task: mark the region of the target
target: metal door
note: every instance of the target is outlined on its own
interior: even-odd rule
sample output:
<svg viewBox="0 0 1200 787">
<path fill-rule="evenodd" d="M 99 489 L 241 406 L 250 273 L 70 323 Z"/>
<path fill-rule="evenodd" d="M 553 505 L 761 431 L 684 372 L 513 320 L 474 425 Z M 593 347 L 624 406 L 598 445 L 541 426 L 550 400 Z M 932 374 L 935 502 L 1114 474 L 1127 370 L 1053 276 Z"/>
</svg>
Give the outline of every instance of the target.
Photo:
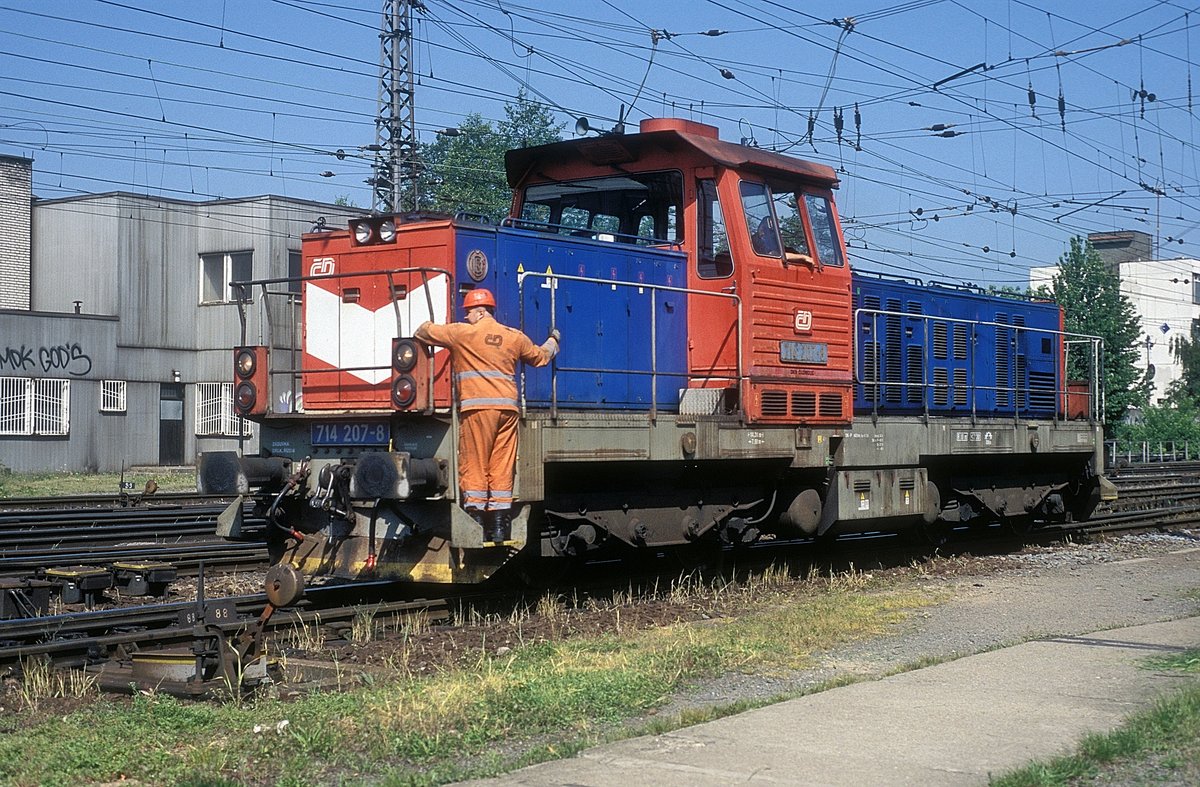
<svg viewBox="0 0 1200 787">
<path fill-rule="evenodd" d="M 159 465 L 183 465 L 184 459 L 184 385 L 176 383 L 161 383 L 160 388 L 159 455 Z"/>
</svg>

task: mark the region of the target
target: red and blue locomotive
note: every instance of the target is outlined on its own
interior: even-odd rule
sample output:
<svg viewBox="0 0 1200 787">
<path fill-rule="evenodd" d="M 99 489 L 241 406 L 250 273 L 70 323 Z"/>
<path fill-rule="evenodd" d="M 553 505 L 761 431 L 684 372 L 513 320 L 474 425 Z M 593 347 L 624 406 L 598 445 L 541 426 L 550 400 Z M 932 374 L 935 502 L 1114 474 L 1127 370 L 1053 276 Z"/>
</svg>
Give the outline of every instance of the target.
<svg viewBox="0 0 1200 787">
<path fill-rule="evenodd" d="M 1067 351 L 1095 364 L 1097 340 L 1066 335 L 1057 305 L 851 272 L 834 201 L 835 171 L 824 165 L 721 140 L 714 127 L 681 119 L 651 119 L 636 134 L 589 137 L 512 151 L 505 157 L 514 210 L 498 225 L 466 216 L 419 214 L 373 216 L 304 237 L 302 277 L 243 284 L 261 290 L 260 343 L 234 349 L 235 407 L 260 425 L 260 457 L 215 452 L 201 458 L 201 490 L 256 495 L 268 516 L 275 552 L 286 572 L 447 582 L 481 582 L 521 552 L 552 557 L 710 542 L 735 544 L 770 538 L 921 528 L 933 532 L 967 521 L 1031 524 L 1087 518 L 1110 486 L 1102 477 L 1098 380 L 1067 380 Z M 512 543 L 486 547 L 479 525 L 458 505 L 456 415 L 447 351 L 423 346 L 411 337 L 423 320 L 456 320 L 464 293 L 481 286 L 496 294 L 498 320 L 539 338 L 555 327 L 563 334 L 563 349 L 550 367 L 519 371 L 521 413 Z M 298 327 L 272 297 L 297 299 L 301 314 Z"/>
</svg>

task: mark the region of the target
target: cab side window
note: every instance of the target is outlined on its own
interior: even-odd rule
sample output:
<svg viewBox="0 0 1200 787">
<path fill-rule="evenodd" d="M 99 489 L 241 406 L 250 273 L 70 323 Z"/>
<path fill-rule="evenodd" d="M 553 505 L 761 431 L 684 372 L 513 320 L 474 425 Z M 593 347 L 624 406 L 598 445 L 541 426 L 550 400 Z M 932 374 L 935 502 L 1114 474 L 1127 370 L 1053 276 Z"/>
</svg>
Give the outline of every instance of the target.
<svg viewBox="0 0 1200 787">
<path fill-rule="evenodd" d="M 782 252 L 782 247 L 774 215 L 771 209 L 771 198 L 766 186 L 760 183 L 741 181 L 740 186 L 740 193 L 753 251 L 760 256 L 780 257 Z"/>
<path fill-rule="evenodd" d="M 827 198 L 805 193 L 804 200 L 812 228 L 819 264 L 840 267 L 844 265 L 844 258 L 839 241 L 832 208 Z"/>
<path fill-rule="evenodd" d="M 697 273 L 702 278 L 724 278 L 733 274 L 733 266 L 724 219 L 717 193 L 716 182 L 711 179 L 701 179 L 697 184 L 698 226 L 698 240 Z"/>
</svg>

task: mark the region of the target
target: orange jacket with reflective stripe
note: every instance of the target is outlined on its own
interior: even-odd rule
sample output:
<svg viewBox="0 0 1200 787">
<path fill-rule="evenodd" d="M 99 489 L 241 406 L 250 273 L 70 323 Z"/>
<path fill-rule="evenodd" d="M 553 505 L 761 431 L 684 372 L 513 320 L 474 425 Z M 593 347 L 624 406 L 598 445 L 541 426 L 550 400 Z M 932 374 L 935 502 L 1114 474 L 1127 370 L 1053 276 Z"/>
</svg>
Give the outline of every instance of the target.
<svg viewBox="0 0 1200 787">
<path fill-rule="evenodd" d="M 487 409 L 517 410 L 516 365 L 518 359 L 536 367 L 546 366 L 558 351 L 557 342 L 551 339 L 539 347 L 521 331 L 502 325 L 489 314 L 474 324 L 460 323 L 442 325 L 426 322 L 418 327 L 413 336 L 426 343 L 450 348 L 452 369 L 457 384 L 460 410 Z"/>
</svg>

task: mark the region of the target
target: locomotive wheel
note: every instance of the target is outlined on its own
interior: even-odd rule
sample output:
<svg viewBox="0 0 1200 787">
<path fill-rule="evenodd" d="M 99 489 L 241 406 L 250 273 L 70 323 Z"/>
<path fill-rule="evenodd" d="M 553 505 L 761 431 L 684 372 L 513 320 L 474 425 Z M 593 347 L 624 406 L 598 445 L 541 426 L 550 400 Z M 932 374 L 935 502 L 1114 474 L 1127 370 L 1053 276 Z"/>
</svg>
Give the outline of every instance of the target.
<svg viewBox="0 0 1200 787">
<path fill-rule="evenodd" d="M 271 567 L 266 573 L 265 591 L 269 601 L 276 608 L 288 607 L 300 600 L 304 592 L 304 578 L 301 572 L 289 564 L 281 563 Z"/>
</svg>

